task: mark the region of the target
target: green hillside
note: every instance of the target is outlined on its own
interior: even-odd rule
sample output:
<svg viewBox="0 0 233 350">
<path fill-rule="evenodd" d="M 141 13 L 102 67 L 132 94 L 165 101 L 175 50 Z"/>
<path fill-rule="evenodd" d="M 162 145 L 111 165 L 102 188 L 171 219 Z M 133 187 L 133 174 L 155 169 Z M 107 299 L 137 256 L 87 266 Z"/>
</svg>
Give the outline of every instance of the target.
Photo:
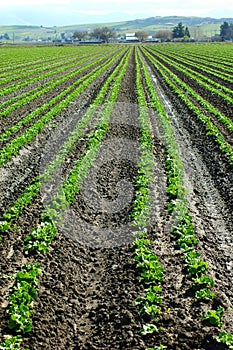
<svg viewBox="0 0 233 350">
<path fill-rule="evenodd" d="M 172 28 L 180 22 L 189 27 L 191 35 L 195 35 L 201 37 L 205 36 L 210 37 L 216 34 L 219 34 L 220 26 L 224 21 L 233 22 L 233 18 L 224 18 L 218 19 L 206 17 L 193 17 L 171 16 L 162 17 L 158 16 L 144 19 L 138 19 L 124 22 L 106 23 L 95 23 L 83 25 L 76 24 L 76 25 L 52 27 L 32 26 L 19 25 L 11 26 L 0 26 L 0 35 L 8 34 L 10 38 L 10 42 L 20 42 L 29 40 L 34 41 L 61 39 L 61 34 L 64 33 L 67 38 L 71 37 L 75 30 L 88 31 L 92 31 L 94 28 L 102 26 L 108 26 L 120 33 L 134 32 L 138 30 L 143 30 L 147 31 L 152 35 L 158 30 Z"/>
</svg>

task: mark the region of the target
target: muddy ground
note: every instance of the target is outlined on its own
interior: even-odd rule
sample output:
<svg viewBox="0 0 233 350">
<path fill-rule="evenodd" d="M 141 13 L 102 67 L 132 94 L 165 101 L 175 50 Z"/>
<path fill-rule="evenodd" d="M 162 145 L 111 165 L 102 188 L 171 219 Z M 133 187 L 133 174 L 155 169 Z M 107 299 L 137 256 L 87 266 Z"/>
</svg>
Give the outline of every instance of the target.
<svg viewBox="0 0 233 350">
<path fill-rule="evenodd" d="M 164 329 L 154 335 L 143 336 L 139 333 L 143 323 L 151 321 L 141 314 L 134 300 L 144 293 L 132 257 L 132 243 L 134 235 L 130 218 L 135 191 L 133 183 L 137 173 L 139 125 L 135 89 L 135 61 L 133 55 L 123 80 L 106 139 L 102 146 L 94 167 L 70 209 L 56 239 L 52 244 L 50 253 L 43 255 L 23 254 L 23 239 L 39 220 L 43 205 L 42 192 L 17 221 L 19 230 L 5 235 L 0 243 L 0 270 L 8 276 L 18 271 L 22 263 L 40 261 L 43 272 L 38 296 L 35 303 L 33 319 L 33 331 L 25 336 L 23 346 L 35 350 L 90 350 L 98 349 L 141 350 L 163 343 L 170 350 L 223 350 L 223 346 L 213 341 L 212 336 L 218 334 L 218 329 L 201 323 L 201 316 L 209 306 L 203 303 L 196 303 L 190 287 L 190 282 L 181 255 L 170 232 L 171 219 L 167 213 L 166 178 L 164 166 L 165 150 L 156 113 L 149 110 L 153 132 L 153 150 L 155 158 L 154 180 L 151 186 L 152 210 L 149 234 L 154 243 L 154 250 L 165 269 L 165 279 L 163 287 L 164 311 L 158 324 Z M 189 190 L 189 207 L 195 223 L 199 250 L 209 265 L 209 273 L 216 282 L 214 291 L 217 295 L 216 305 L 224 305 L 227 311 L 224 320 L 226 331 L 233 333 L 232 304 L 233 297 L 232 282 L 232 238 L 233 216 L 232 169 L 211 138 L 205 136 L 204 129 L 183 105 L 175 98 L 156 71 L 150 67 L 157 91 L 171 119 L 184 164 L 186 186 Z M 7 166 L 1 174 L 4 179 L 1 183 L 3 190 L 1 195 L 2 211 L 17 198 L 16 187 L 18 183 L 20 193 L 28 181 L 38 173 L 42 144 L 47 142 L 53 131 L 48 127 L 38 140 L 29 147 L 30 153 Z M 83 110 L 94 98 L 109 73 L 108 71 L 84 93 L 67 113 Z M 8 318 L 5 312 L 11 279 L 1 277 L 2 291 L 0 296 L 2 308 L 0 316 L 1 334 L 9 333 L 7 326 Z M 87 139 L 83 137 L 65 162 L 64 177 L 74 161 L 80 158 L 85 149 Z M 23 181 L 14 177 L 18 172 Z M 62 122 L 63 114 L 57 123 Z"/>
</svg>

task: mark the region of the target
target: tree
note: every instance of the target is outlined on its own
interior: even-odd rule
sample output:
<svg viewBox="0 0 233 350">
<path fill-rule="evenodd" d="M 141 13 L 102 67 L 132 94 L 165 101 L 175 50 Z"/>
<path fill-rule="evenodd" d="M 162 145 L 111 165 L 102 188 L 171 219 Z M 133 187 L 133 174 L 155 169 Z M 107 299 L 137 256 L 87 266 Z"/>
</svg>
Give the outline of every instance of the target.
<svg viewBox="0 0 233 350">
<path fill-rule="evenodd" d="M 138 39 L 138 40 L 142 42 L 143 41 L 144 41 L 148 38 L 149 34 L 148 32 L 144 31 L 140 30 L 142 31 L 137 31 L 135 34 L 135 35 Z"/>
<path fill-rule="evenodd" d="M 84 39 L 87 34 L 87 32 L 83 31 L 75 31 L 73 34 L 73 38 L 76 39 L 78 39 L 80 41 Z"/>
<path fill-rule="evenodd" d="M 179 22 L 177 26 L 174 27 L 172 32 L 173 34 L 173 38 L 183 38 L 185 34 L 185 29 L 183 24 L 181 23 L 183 22 Z"/>
<path fill-rule="evenodd" d="M 223 40 L 232 40 L 233 38 L 233 23 L 229 24 L 228 22 L 224 22 L 220 27 L 220 36 L 221 36 Z"/>
<path fill-rule="evenodd" d="M 227 34 L 229 27 L 229 23 L 225 21 L 220 27 L 220 37 L 221 35 L 224 39 L 227 35 Z"/>
<path fill-rule="evenodd" d="M 92 31 L 91 36 L 99 40 L 103 40 L 104 42 L 108 42 L 110 38 L 115 37 L 116 35 L 115 31 L 112 29 L 108 27 L 102 27 L 100 28 L 95 28 L 93 32 Z"/>
<path fill-rule="evenodd" d="M 162 41 L 170 41 L 172 38 L 172 31 L 170 30 L 159 30 L 155 33 L 154 37 L 160 39 Z"/>
<path fill-rule="evenodd" d="M 5 33 L 3 36 L 3 39 L 8 40 L 10 40 L 10 38 L 8 34 L 9 33 Z"/>
</svg>

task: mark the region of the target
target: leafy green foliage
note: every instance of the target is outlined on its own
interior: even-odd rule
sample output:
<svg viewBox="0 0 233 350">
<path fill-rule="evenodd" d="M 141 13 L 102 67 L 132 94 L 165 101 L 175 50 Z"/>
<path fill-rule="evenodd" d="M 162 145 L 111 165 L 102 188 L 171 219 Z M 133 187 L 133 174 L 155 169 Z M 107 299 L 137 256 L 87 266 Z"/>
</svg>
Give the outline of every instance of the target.
<svg viewBox="0 0 233 350">
<path fill-rule="evenodd" d="M 208 268 L 208 263 L 203 260 L 196 259 L 192 259 L 189 264 L 188 269 L 189 273 L 193 275 L 199 275 L 206 271 Z"/>
<path fill-rule="evenodd" d="M 17 273 L 14 286 L 13 287 L 13 293 L 9 297 L 10 305 L 7 311 L 10 315 L 10 319 L 8 327 L 17 331 L 18 332 L 20 331 L 24 333 L 30 332 L 32 328 L 32 323 L 31 316 L 32 312 L 31 309 L 34 303 L 34 299 L 37 297 L 37 292 L 35 288 L 39 281 L 38 277 L 41 273 L 40 266 L 39 264 L 24 265 L 21 270 Z"/>
<path fill-rule="evenodd" d="M 97 107 L 104 101 L 105 95 L 109 87 L 110 83 L 114 80 L 116 75 L 121 68 L 124 61 L 123 59 L 109 77 L 101 89 L 99 93 L 93 103 L 88 110 L 84 116 L 78 123 L 75 129 L 69 138 L 55 158 L 52 162 L 47 165 L 44 173 L 39 177 L 33 179 L 31 183 L 27 186 L 22 194 L 15 202 L 12 207 L 8 208 L 6 212 L 3 217 L 4 221 L 0 222 L 0 232 L 4 232 L 8 230 L 13 228 L 12 224 L 20 215 L 25 207 L 30 204 L 35 197 L 39 192 L 42 183 L 46 182 L 47 179 L 55 172 L 57 168 L 63 161 L 65 156 L 72 150 L 73 146 L 77 139 L 79 139 L 82 134 L 90 121 Z M 104 64 L 104 68 L 101 68 L 101 72 L 112 64 L 112 62 L 118 58 L 119 53 L 113 58 L 109 60 Z M 43 247 L 42 246 L 40 250 L 43 251 Z"/>
<path fill-rule="evenodd" d="M 201 275 L 197 277 L 192 279 L 192 286 L 195 288 L 210 288 L 214 287 L 214 280 L 210 277 L 208 275 L 202 274 Z M 198 257 L 199 256 L 193 256 L 194 259 Z"/>
<path fill-rule="evenodd" d="M 145 314 L 156 316 L 154 315 L 159 315 L 161 311 L 159 306 L 162 302 L 162 298 L 161 294 L 162 292 L 162 288 L 159 286 L 150 286 L 146 291 L 146 293 L 144 297 L 140 297 L 136 299 L 136 304 L 140 304 L 143 305 L 141 309 L 140 310 L 141 313 L 147 313 Z"/>
<path fill-rule="evenodd" d="M 202 320 L 204 321 L 208 321 L 210 324 L 218 327 L 222 327 L 222 322 L 221 320 L 224 315 L 224 309 L 223 307 L 219 307 L 216 311 L 214 310 L 210 310 L 202 316 Z"/>
<path fill-rule="evenodd" d="M 210 291 L 211 290 L 207 288 L 203 288 L 201 289 L 197 291 L 196 290 L 195 296 L 198 301 L 205 301 L 212 300 L 216 298 L 216 295 Z"/>
<path fill-rule="evenodd" d="M 161 295 L 162 291 L 161 285 L 164 279 L 164 268 L 159 262 L 159 260 L 151 248 L 152 242 L 148 239 L 147 239 L 146 228 L 148 226 L 150 214 L 150 193 L 149 186 L 152 180 L 152 176 L 154 168 L 154 157 L 152 151 L 152 141 L 150 121 L 147 108 L 147 102 L 145 96 L 144 89 L 141 80 L 141 73 L 140 64 L 136 53 L 136 90 L 139 107 L 139 119 L 141 135 L 139 139 L 141 155 L 138 165 L 138 175 L 135 182 L 136 192 L 134 205 L 131 216 L 133 219 L 133 225 L 138 227 L 137 238 L 134 243 L 134 259 L 140 275 L 140 281 L 148 288 L 145 288 L 145 295 L 136 299 L 136 304 L 140 304 L 140 312 L 151 316 L 153 323 L 144 324 L 141 333 L 142 335 L 151 334 L 160 330 L 154 323 L 159 320 L 155 317 L 161 314 L 161 305 L 163 299 Z"/>
<path fill-rule="evenodd" d="M 115 70 L 109 77 L 100 92 L 95 101 L 96 105 L 102 101 L 108 88 L 110 83 L 115 79 L 109 98 L 108 102 L 96 130 L 89 139 L 88 146 L 88 151 L 77 163 L 67 180 L 59 189 L 57 195 L 52 199 L 52 204 L 41 216 L 42 221 L 36 228 L 32 229 L 30 235 L 26 237 L 25 241 L 26 245 L 25 250 L 36 250 L 43 253 L 47 251 L 49 245 L 55 237 L 57 231 L 55 223 L 62 219 L 62 213 L 74 198 L 75 194 L 79 189 L 81 182 L 88 173 L 89 168 L 108 129 L 108 122 L 118 95 L 121 80 L 123 79 L 132 48 L 124 56 Z M 13 288 L 13 293 L 9 295 L 10 305 L 8 312 L 10 315 L 9 328 L 22 333 L 30 332 L 32 328 L 32 322 L 31 318 L 34 301 L 37 295 L 36 286 L 39 282 L 38 277 L 41 272 L 38 264 L 24 266 L 16 276 L 15 284 Z M 33 191 L 27 189 L 21 197 L 19 201 L 15 202 L 15 206 L 9 209 L 4 218 L 13 221 L 23 209 L 25 204 L 29 202 L 33 196 Z M 64 155 L 64 152 L 55 161 L 52 166 L 48 166 L 44 176 L 45 180 L 54 171 Z M 75 129 L 75 135 L 72 135 L 65 148 L 65 151 L 71 148 L 79 133 Z M 96 110 L 91 106 L 90 111 L 87 115 L 86 122 L 90 120 L 90 115 Z M 40 187 L 40 182 L 38 178 L 34 183 L 37 191 Z M 116 59 L 116 56 L 108 60 L 109 67 Z M 108 66 L 104 65 L 99 70 L 99 74 L 103 72 Z M 90 80 L 86 79 L 85 87 L 90 84 Z M 92 70 L 91 75 L 93 79 L 97 78 Z M 85 123 L 81 123 L 81 131 L 86 125 Z M 71 102 L 74 95 L 72 95 Z"/>
<path fill-rule="evenodd" d="M 5 337 L 5 341 L 1 343 L 0 344 L 0 350 L 21 350 L 22 337 L 20 335 L 14 336 L 6 335 Z M 23 350 L 27 350 L 29 349 L 25 349 Z"/>
<path fill-rule="evenodd" d="M 230 334 L 224 331 L 223 331 L 218 334 L 220 335 L 213 337 L 218 341 L 216 342 L 222 343 L 227 345 L 229 350 L 233 350 L 233 335 Z"/>
<path fill-rule="evenodd" d="M 51 100 L 49 103 L 51 107 L 48 112 L 44 115 L 30 127 L 26 130 L 20 135 L 12 140 L 11 143 L 6 146 L 1 150 L 0 155 L 0 167 L 7 163 L 14 156 L 18 154 L 21 148 L 33 141 L 38 134 L 41 133 L 45 126 L 60 114 L 69 104 L 74 102 L 78 95 L 88 86 L 114 62 L 116 58 L 114 57 L 109 59 L 102 65 L 95 68 L 90 72 L 80 78 L 59 95 L 54 98 L 59 100 L 67 95 L 67 97 L 61 100 L 58 104 L 53 107 L 54 102 Z M 44 109 L 43 105 L 41 108 Z M 75 86 L 77 88 L 74 90 Z M 32 117 L 28 117 L 29 119 Z"/>
<path fill-rule="evenodd" d="M 192 277 L 192 286 L 195 291 L 195 296 L 198 301 L 211 301 L 217 296 L 209 290 L 215 285 L 213 279 L 203 273 L 208 269 L 208 263 L 201 259 L 201 255 L 195 251 L 197 240 L 194 235 L 194 226 L 189 211 L 186 196 L 186 189 L 184 188 L 183 171 L 183 166 L 181 161 L 177 144 L 169 121 L 161 103 L 158 99 L 150 76 L 142 59 L 140 61 L 142 66 L 144 78 L 152 101 L 150 104 L 152 108 L 155 108 L 158 113 L 164 133 L 166 136 L 166 170 L 168 181 L 167 191 L 170 202 L 168 208 L 169 213 L 172 213 L 175 222 L 171 230 L 176 238 L 177 244 L 183 252 L 183 257 L 187 265 L 187 270 Z M 206 123 L 208 131 L 216 133 L 221 147 L 225 147 L 226 143 L 214 126 L 210 122 L 210 120 L 200 113 L 200 110 L 194 105 L 183 95 L 181 90 L 177 90 L 179 97 L 184 98 L 189 106 Z M 220 308 L 216 311 L 211 310 L 203 316 L 203 320 L 208 320 L 212 325 L 222 326 L 221 318 L 224 313 L 224 308 Z M 137 303 L 142 304 L 141 312 L 150 314 L 150 312 L 158 313 L 159 308 L 157 303 L 155 309 L 150 308 L 150 295 L 153 299 L 153 294 L 149 293 L 142 297 L 137 299 Z M 160 66 L 166 71 L 165 67 L 156 63 L 154 58 L 146 50 L 142 49 L 144 54 L 155 66 L 159 71 L 167 82 L 174 88 L 175 92 L 177 88 L 175 84 L 170 84 L 170 78 L 164 74 Z M 148 252 L 147 244 L 144 251 L 138 249 L 138 256 L 143 260 L 144 255 L 147 256 Z M 229 150 L 226 146 L 225 151 L 230 154 Z M 155 301 L 161 300 L 155 295 Z M 208 109 L 212 108 L 209 104 Z M 140 267 L 144 265 L 139 264 Z M 199 101 L 203 102 L 200 98 Z"/>
<path fill-rule="evenodd" d="M 229 144 L 228 144 L 219 130 L 212 122 L 210 117 L 205 115 L 202 109 L 195 105 L 190 99 L 189 95 L 196 99 L 200 104 L 206 108 L 212 113 L 218 117 L 221 121 L 231 129 L 232 129 L 233 125 L 231 121 L 226 116 L 222 115 L 219 111 L 215 110 L 213 106 L 203 99 L 190 87 L 186 83 L 182 81 L 168 68 L 158 60 L 157 60 L 149 53 L 150 49 L 147 48 L 146 52 L 143 48 L 143 52 L 150 61 L 162 76 L 164 80 L 172 90 L 184 103 L 192 112 L 196 114 L 197 118 L 205 125 L 206 129 L 206 134 L 213 136 L 218 144 L 220 149 L 228 156 L 231 165 L 233 165 L 233 153 Z"/>
<path fill-rule="evenodd" d="M 100 145 L 106 135 L 108 129 L 109 121 L 115 103 L 117 98 L 120 87 L 120 83 L 123 78 L 128 62 L 130 51 L 123 57 L 122 64 L 120 64 L 117 69 L 118 75 L 115 79 L 114 85 L 111 90 L 109 98 L 109 103 L 106 104 L 95 130 L 89 135 L 89 139 L 87 145 L 87 150 L 75 164 L 67 179 L 60 187 L 57 191 L 57 195 L 51 200 L 51 205 L 47 207 L 41 218 L 41 223 L 35 228 L 31 232 L 25 239 L 26 245 L 24 250 L 35 250 L 43 253 L 48 251 L 48 247 L 56 235 L 57 231 L 56 224 L 62 222 L 62 214 L 72 201 L 74 201 L 76 193 L 78 192 L 83 181 L 88 174 L 90 168 L 99 150 Z"/>
<path fill-rule="evenodd" d="M 156 55 L 171 66 L 176 68 L 176 69 L 197 82 L 212 93 L 217 95 L 224 99 L 228 103 L 233 104 L 233 98 L 232 98 L 225 94 L 222 90 L 224 87 L 221 85 L 212 81 L 211 79 L 207 78 L 201 74 L 198 74 L 195 70 L 187 68 L 187 67 L 180 63 L 178 63 L 171 59 L 167 56 L 162 55 L 157 52 Z M 196 100 L 200 105 L 200 106 L 204 107 L 204 110 L 209 112 L 216 116 L 220 122 L 224 124 L 230 131 L 233 131 L 233 122 L 226 116 L 218 110 L 210 103 L 203 98 L 183 81 L 179 80 L 176 76 L 172 75 L 172 76 L 186 92 L 190 96 Z M 232 92 L 228 89 L 226 89 L 228 94 Z M 167 68 L 166 70 L 167 74 L 169 71 Z M 214 84 L 217 88 L 213 87 Z M 207 81 L 208 83 L 204 82 Z"/>
</svg>

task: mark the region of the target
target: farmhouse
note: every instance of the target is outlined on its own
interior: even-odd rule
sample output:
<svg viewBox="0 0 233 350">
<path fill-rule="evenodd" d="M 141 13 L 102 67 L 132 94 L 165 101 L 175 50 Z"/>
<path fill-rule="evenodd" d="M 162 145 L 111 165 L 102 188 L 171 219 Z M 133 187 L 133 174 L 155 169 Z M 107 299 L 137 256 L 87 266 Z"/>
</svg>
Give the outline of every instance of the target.
<svg viewBox="0 0 233 350">
<path fill-rule="evenodd" d="M 138 38 L 135 36 L 135 33 L 126 33 L 126 42 L 139 42 Z"/>
</svg>

